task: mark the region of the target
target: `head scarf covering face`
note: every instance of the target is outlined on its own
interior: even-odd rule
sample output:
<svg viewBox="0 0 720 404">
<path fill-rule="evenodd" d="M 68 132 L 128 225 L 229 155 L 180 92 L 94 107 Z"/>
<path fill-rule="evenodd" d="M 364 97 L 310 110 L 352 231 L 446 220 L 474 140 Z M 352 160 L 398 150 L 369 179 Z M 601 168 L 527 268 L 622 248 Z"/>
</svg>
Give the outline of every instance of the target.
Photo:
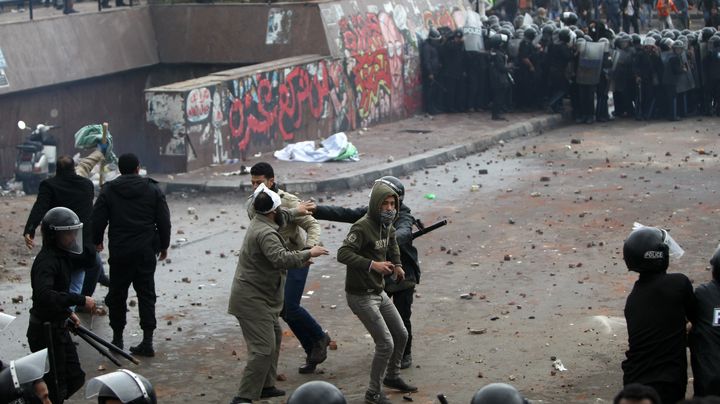
<svg viewBox="0 0 720 404">
<path fill-rule="evenodd" d="M 261 193 L 265 193 L 269 195 L 273 203 L 271 208 L 266 211 L 257 211 L 257 213 L 266 214 L 271 212 L 278 208 L 281 204 L 281 199 L 277 193 L 273 191 L 266 187 L 267 186 L 263 183 L 257 187 L 252 196 L 252 202 L 254 205 L 255 198 Z"/>
</svg>

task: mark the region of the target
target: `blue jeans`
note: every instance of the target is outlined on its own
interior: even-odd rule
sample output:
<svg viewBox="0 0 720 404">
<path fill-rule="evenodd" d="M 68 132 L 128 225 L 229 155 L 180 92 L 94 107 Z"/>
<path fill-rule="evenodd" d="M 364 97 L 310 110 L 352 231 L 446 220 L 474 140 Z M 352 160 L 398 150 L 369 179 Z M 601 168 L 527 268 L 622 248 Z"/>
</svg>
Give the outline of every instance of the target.
<svg viewBox="0 0 720 404">
<path fill-rule="evenodd" d="M 297 269 L 292 269 L 288 270 L 284 292 L 284 305 L 281 316 L 301 344 L 307 355 L 309 355 L 313 347 L 314 342 L 318 341 L 324 336 L 324 332 L 312 315 L 300 305 L 307 277 L 309 270 L 309 266 Z"/>
<path fill-rule="evenodd" d="M 95 265 L 91 267 L 85 269 L 85 277 L 82 288 L 82 294 L 86 296 L 91 296 L 93 295 L 100 276 L 104 273 L 104 269 L 101 257 L 99 253 L 95 255 L 96 257 Z"/>
<path fill-rule="evenodd" d="M 71 271 L 70 278 L 69 293 L 82 294 L 82 289 L 84 281 L 85 275 L 85 269 L 75 269 Z M 75 310 L 75 305 L 69 308 L 73 311 Z"/>
</svg>

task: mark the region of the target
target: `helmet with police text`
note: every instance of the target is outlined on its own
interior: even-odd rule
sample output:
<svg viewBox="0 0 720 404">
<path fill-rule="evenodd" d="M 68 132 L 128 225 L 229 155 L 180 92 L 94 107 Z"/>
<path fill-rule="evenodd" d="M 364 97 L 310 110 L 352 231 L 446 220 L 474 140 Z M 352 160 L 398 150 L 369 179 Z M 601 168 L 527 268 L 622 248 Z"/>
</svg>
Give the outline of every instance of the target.
<svg viewBox="0 0 720 404">
<path fill-rule="evenodd" d="M 667 230 L 654 227 L 641 227 L 633 231 L 624 242 L 623 249 L 623 257 L 628 270 L 642 273 L 649 272 L 660 273 L 666 271 L 669 264 L 670 250 L 668 241 L 669 237 Z"/>
<path fill-rule="evenodd" d="M 578 15 L 572 12 L 563 12 L 561 15 L 560 19 L 563 24 L 568 25 L 576 25 L 578 21 Z"/>
<path fill-rule="evenodd" d="M 330 383 L 317 380 L 304 383 L 293 392 L 288 399 L 287 404 L 314 404 L 318 403 L 329 404 L 345 404 L 346 400 L 343 394 L 337 387 Z"/>
<path fill-rule="evenodd" d="M 99 376 L 92 379 L 88 382 L 85 393 L 87 399 L 98 396 L 98 403 L 103 404 L 110 399 L 115 399 L 120 401 L 124 404 L 157 404 L 157 399 L 154 389 L 150 382 L 143 376 L 125 369 L 121 369 L 115 372 Z"/>
<path fill-rule="evenodd" d="M 528 402 L 518 391 L 516 388 L 508 384 L 502 383 L 492 383 L 478 390 L 472 397 L 471 404 L 527 404 Z"/>
<path fill-rule="evenodd" d="M 400 202 L 402 203 L 404 196 L 405 190 L 404 186 L 400 180 L 396 177 L 392 176 L 383 176 L 374 182 L 380 182 L 384 183 L 390 187 L 398 196 Z"/>
<path fill-rule="evenodd" d="M 72 210 L 64 207 L 56 207 L 49 210 L 44 216 L 42 220 L 41 229 L 43 236 L 43 244 L 48 244 L 59 249 L 76 254 L 81 254 L 83 250 L 82 230 L 83 224 Z"/>
<path fill-rule="evenodd" d="M 0 372 L 0 403 L 6 403 L 11 402 L 20 398 L 27 392 L 33 391 L 33 382 L 39 380 L 49 371 L 50 367 L 48 359 L 47 349 L 43 349 L 19 359 L 10 362 L 10 365 Z"/>
</svg>

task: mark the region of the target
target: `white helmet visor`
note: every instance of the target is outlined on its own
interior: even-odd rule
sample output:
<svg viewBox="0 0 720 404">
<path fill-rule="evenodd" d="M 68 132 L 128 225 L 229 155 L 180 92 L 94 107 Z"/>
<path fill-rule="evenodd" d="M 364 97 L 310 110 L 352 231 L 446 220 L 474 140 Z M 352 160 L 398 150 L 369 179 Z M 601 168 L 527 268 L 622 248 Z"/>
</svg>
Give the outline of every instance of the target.
<svg viewBox="0 0 720 404">
<path fill-rule="evenodd" d="M 96 377 L 89 381 L 86 388 L 85 395 L 86 399 L 99 395 L 104 386 L 110 389 L 117 399 L 124 403 L 126 403 L 142 397 L 148 399 L 149 397 L 144 385 L 137 375 L 129 370 L 122 369 L 118 371 Z"/>
<path fill-rule="evenodd" d="M 48 372 L 50 368 L 47 353 L 47 349 L 43 349 L 19 359 L 10 362 L 10 366 L 12 378 L 16 389 L 22 385 L 42 378 L 44 374 Z"/>
</svg>

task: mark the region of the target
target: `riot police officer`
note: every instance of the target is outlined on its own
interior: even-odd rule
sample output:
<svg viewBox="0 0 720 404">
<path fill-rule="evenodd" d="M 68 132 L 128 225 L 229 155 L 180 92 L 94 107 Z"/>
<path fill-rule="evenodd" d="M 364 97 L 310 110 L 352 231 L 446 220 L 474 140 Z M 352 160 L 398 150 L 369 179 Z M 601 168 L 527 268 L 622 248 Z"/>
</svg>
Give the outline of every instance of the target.
<svg viewBox="0 0 720 404">
<path fill-rule="evenodd" d="M 663 403 L 674 403 L 684 399 L 687 385 L 686 328 L 687 319 L 695 323 L 696 302 L 691 283 L 687 276 L 681 273 L 667 273 L 670 255 L 680 256 L 682 252 L 666 230 L 653 227 L 640 227 L 632 232 L 624 242 L 623 255 L 627 268 L 640 274 L 627 299 L 624 311 L 627 324 L 628 338 L 628 348 L 625 359 L 622 363 L 623 375 L 623 385 L 638 383 L 650 386 L 657 391 Z"/>
<path fill-rule="evenodd" d="M 95 300 L 91 297 L 69 292 L 70 272 L 74 268 L 70 254 L 81 254 L 83 250 L 82 233 L 83 224 L 74 212 L 64 207 L 57 207 L 48 211 L 43 218 L 41 226 L 43 245 L 33 264 L 31 271 L 32 297 L 32 304 L 27 334 L 29 346 L 33 353 L 48 347 L 49 343 L 44 332 L 44 323 L 49 323 L 52 330 L 52 354 L 54 358 L 55 368 L 51 369 L 45 380 L 48 385 L 52 402 L 61 403 L 84 385 L 85 375 L 80 365 L 76 349 L 68 330 L 68 319 L 77 326 L 80 322 L 78 318 L 69 308 L 73 306 L 83 306 L 90 310 L 95 308 Z"/>
<path fill-rule="evenodd" d="M 491 118 L 494 120 L 508 120 L 500 114 L 507 109 L 507 95 L 510 91 L 512 85 L 509 67 L 508 66 L 508 58 L 503 48 L 507 43 L 509 37 L 505 34 L 495 34 L 490 38 L 489 43 L 490 52 L 489 57 L 489 70 L 490 86 L 493 98 L 492 103 L 492 114 Z"/>
<path fill-rule="evenodd" d="M 439 50 L 442 40 L 440 33 L 434 28 L 429 29 L 428 37 L 423 42 L 420 51 L 423 92 L 423 108 L 427 114 L 434 115 L 441 112 L 441 106 L 442 90 L 438 80 L 442 65 L 441 64 Z"/>
</svg>

